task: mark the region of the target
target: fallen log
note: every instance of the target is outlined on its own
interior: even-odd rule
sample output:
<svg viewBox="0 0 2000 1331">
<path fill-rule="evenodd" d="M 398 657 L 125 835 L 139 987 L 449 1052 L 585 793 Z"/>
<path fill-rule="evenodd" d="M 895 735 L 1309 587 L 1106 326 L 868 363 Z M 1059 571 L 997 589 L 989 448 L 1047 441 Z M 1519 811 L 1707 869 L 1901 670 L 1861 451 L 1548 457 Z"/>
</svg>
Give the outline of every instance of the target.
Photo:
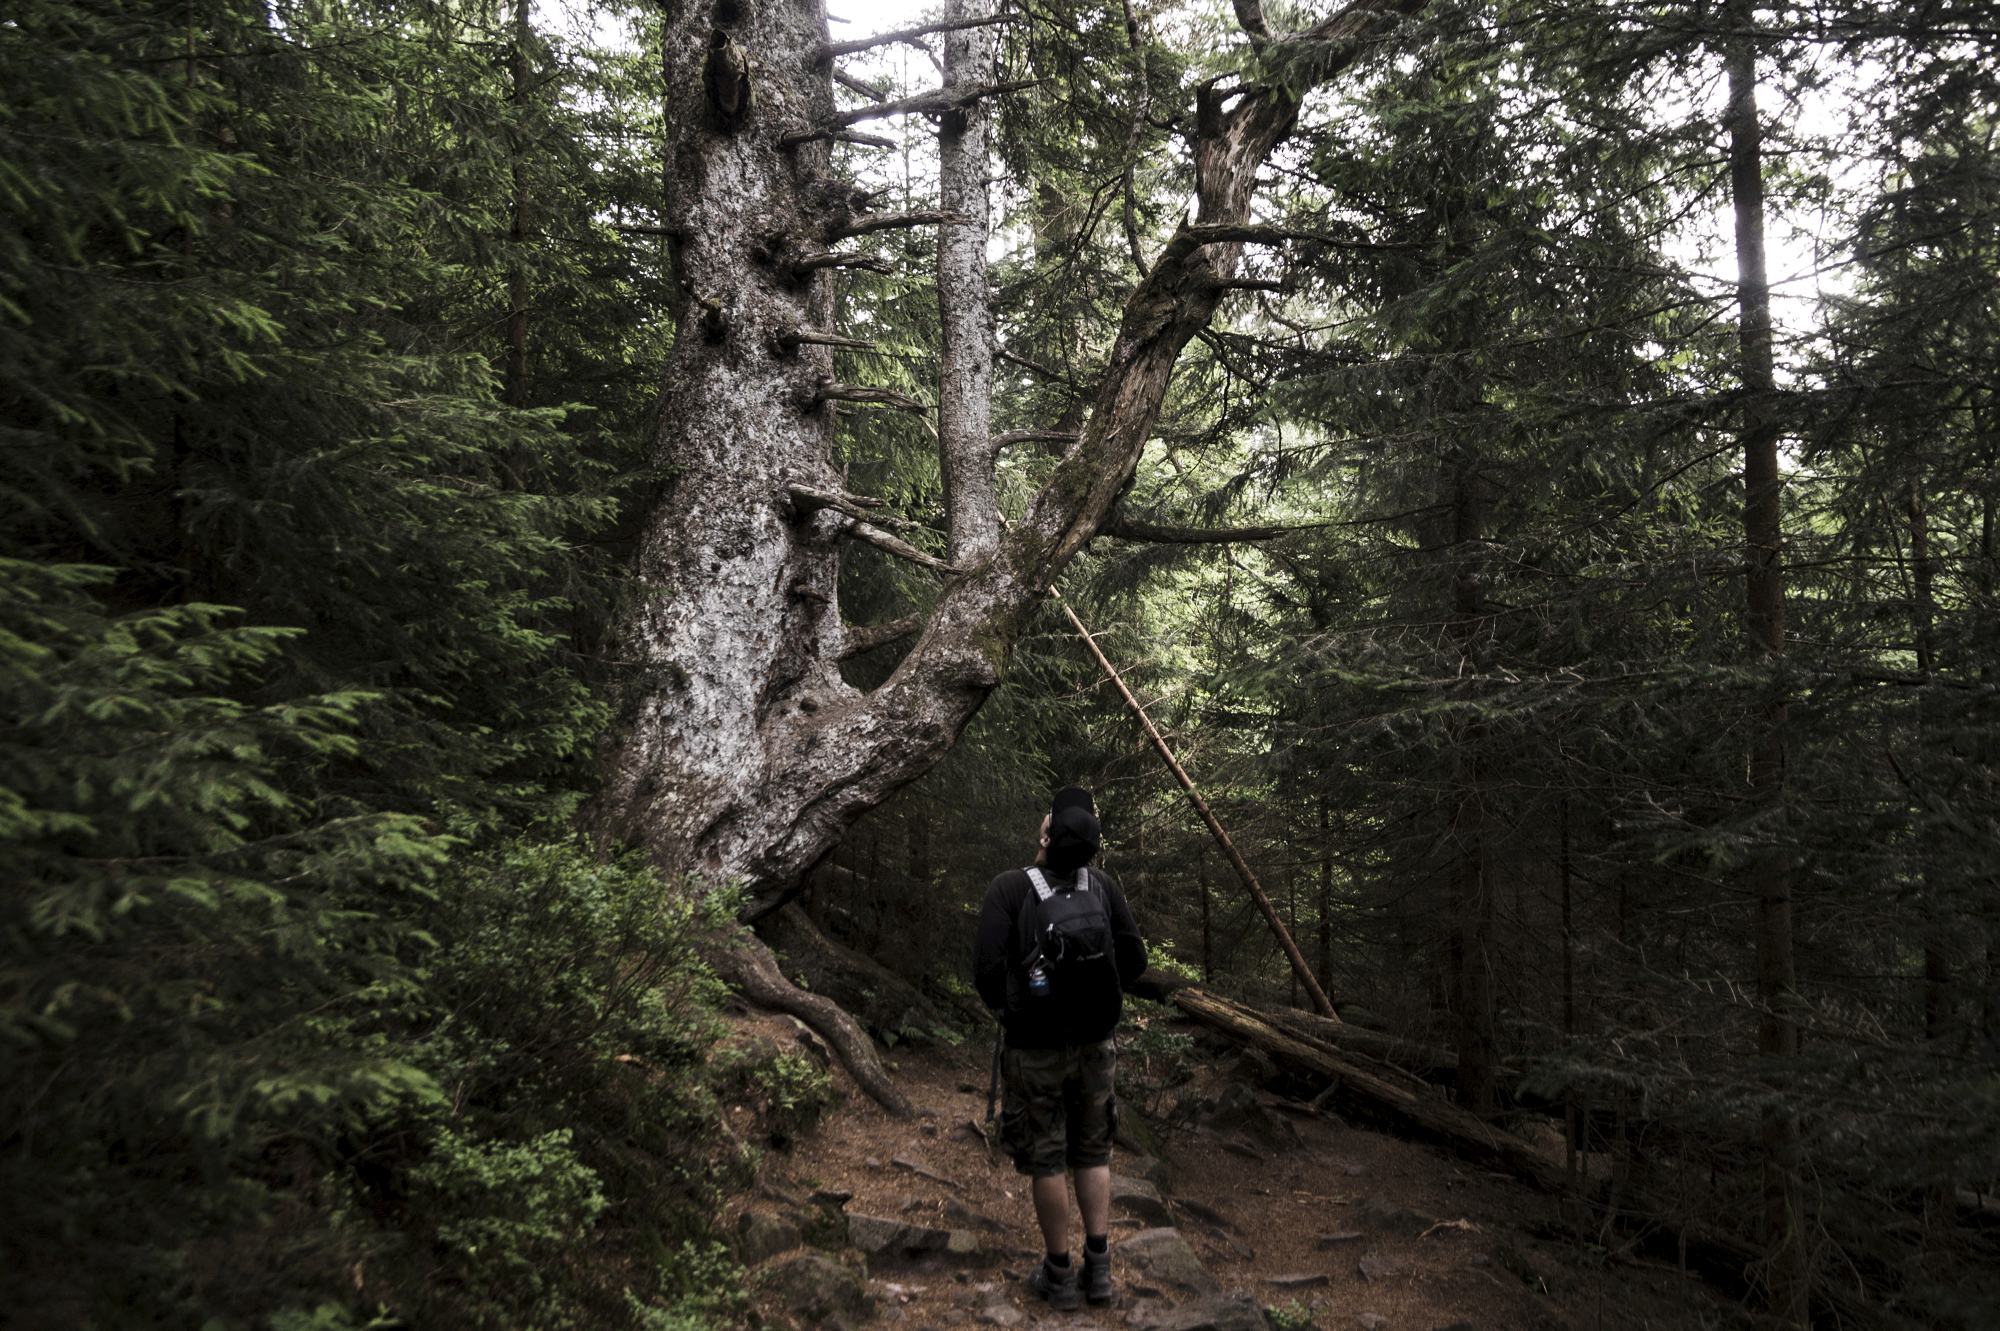
<svg viewBox="0 0 2000 1331">
<path fill-rule="evenodd" d="M 1188 1017 L 1240 1043 L 1251 1046 L 1287 1068 L 1328 1081 L 1329 1102 L 1351 1115 L 1373 1119 L 1401 1135 L 1437 1142 L 1465 1159 L 1560 1196 L 1574 1191 L 1565 1170 L 1520 1139 L 1453 1105 L 1401 1087 L 1314 1038 L 1280 1030 L 1277 1017 L 1190 986 L 1172 982 L 1156 986 L 1162 1001 L 1170 1001 Z M 1643 1189 L 1624 1198 L 1617 1209 L 1684 1253 L 1686 1259 L 1748 1281 L 1768 1258 L 1755 1242 L 1702 1219 L 1687 1216 L 1667 1199 Z M 1813 1282 L 1811 1297 L 1816 1311 L 1844 1324 L 1893 1331 L 1914 1331 L 1913 1323 L 1870 1299 L 1820 1279 Z"/>
<path fill-rule="evenodd" d="M 1337 1082 L 1329 1103 L 1343 1110 L 1380 1121 L 1404 1135 L 1437 1142 L 1470 1161 L 1559 1195 L 1568 1189 L 1564 1171 L 1525 1142 L 1454 1106 L 1409 1090 L 1316 1042 L 1309 1043 L 1279 1030 L 1263 1014 L 1195 987 L 1172 990 L 1171 1000 L 1182 1013 L 1208 1027 L 1259 1050 L 1277 1062 L 1305 1074 Z"/>
<path fill-rule="evenodd" d="M 1289 1033 L 1327 1045 L 1338 1051 L 1366 1056 L 1424 1078 L 1440 1073 L 1456 1073 L 1457 1057 L 1447 1050 L 1392 1036 L 1347 1022 L 1331 1022 L 1315 1014 L 1294 1009 L 1266 1013 L 1272 1024 Z"/>
</svg>

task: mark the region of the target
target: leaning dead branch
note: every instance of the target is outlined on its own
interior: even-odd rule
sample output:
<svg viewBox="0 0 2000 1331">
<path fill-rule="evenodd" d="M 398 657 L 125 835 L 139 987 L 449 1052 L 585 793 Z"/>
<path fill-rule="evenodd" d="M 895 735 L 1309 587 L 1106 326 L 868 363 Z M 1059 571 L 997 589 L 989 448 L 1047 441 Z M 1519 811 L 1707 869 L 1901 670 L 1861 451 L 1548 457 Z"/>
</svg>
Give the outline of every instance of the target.
<svg viewBox="0 0 2000 1331">
<path fill-rule="evenodd" d="M 928 35 L 968 28 L 1024 21 L 1014 14 L 963 19 L 903 29 L 846 42 L 830 43 L 821 49 L 818 57 L 824 61 L 840 56 L 858 53 L 882 45 L 900 42 L 910 42 Z"/>
<path fill-rule="evenodd" d="M 922 615 L 912 614 L 893 621 L 871 626 L 845 626 L 845 639 L 836 659 L 845 660 L 861 655 L 876 648 L 920 632 L 924 621 Z"/>
</svg>

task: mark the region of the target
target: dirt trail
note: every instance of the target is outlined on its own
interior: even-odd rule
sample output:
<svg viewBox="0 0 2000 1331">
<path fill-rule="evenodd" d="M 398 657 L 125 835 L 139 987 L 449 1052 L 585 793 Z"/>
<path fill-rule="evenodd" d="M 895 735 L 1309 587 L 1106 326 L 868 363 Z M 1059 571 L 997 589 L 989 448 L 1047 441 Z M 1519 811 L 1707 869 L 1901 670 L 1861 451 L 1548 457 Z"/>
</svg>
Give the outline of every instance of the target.
<svg viewBox="0 0 2000 1331">
<path fill-rule="evenodd" d="M 1555 1200 L 1428 1147 L 1256 1099 L 1212 1069 L 1190 1090 L 1248 1107 L 1237 1130 L 1173 1133 L 1157 1170 L 1165 1213 L 1141 1199 L 1115 1207 L 1111 1241 L 1122 1298 L 1114 1307 L 1056 1315 L 1022 1284 L 1040 1252 L 1026 1184 L 973 1130 L 985 1111 L 985 1052 L 962 1048 L 893 1054 L 895 1077 L 923 1117 L 898 1122 L 858 1094 L 836 1069 L 844 1104 L 819 1130 L 766 1157 L 757 1190 L 733 1200 L 726 1218 L 760 1268 L 750 1283 L 766 1328 L 840 1330 L 867 1318 L 913 1331 L 1001 1326 L 1237 1331 L 1243 1317 L 1215 1319 L 1220 1303 L 1117 1254 L 1121 1245 L 1164 1225 L 1174 1225 L 1223 1294 L 1239 1293 L 1278 1313 L 1281 1330 L 1384 1331 L 1694 1331 L 1740 1320 L 1733 1300 L 1668 1266 L 1623 1260 L 1534 1236 L 1557 1218 Z M 827 1258 L 865 1276 L 871 1297 L 856 1305 L 807 1299 L 797 1287 L 828 1282 Z M 868 1257 L 842 1242 L 847 1226 L 864 1246 L 881 1244 L 890 1227 L 842 1219 L 842 1213 L 913 1225 Z M 746 1023 L 781 1043 L 797 1039 L 784 1017 Z M 1146 1162 L 1120 1151 L 1113 1174 L 1126 1175 Z M 771 1252 L 799 1232 L 819 1244 Z"/>
</svg>

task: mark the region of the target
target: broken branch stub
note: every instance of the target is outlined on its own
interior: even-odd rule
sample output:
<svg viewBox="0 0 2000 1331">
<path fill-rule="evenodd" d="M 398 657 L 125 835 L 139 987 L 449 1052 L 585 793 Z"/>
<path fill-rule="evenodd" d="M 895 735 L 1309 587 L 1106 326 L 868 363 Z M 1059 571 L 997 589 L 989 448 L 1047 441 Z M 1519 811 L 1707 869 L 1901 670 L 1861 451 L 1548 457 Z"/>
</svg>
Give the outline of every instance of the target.
<svg viewBox="0 0 2000 1331">
<path fill-rule="evenodd" d="M 922 415 L 931 411 L 928 405 L 894 390 L 875 386 L 848 384 L 828 380 L 822 382 L 817 389 L 815 405 L 828 401 L 842 401 L 883 406 Z"/>
</svg>

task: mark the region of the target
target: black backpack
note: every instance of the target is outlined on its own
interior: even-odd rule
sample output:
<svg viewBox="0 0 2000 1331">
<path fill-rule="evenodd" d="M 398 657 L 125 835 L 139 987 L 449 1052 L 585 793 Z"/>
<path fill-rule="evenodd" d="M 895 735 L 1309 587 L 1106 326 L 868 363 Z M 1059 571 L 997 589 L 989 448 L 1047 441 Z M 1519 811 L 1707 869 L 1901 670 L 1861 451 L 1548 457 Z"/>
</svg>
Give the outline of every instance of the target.
<svg viewBox="0 0 2000 1331">
<path fill-rule="evenodd" d="M 1052 993 L 1077 992 L 1079 978 L 1086 972 L 1101 968 L 1116 979 L 1116 964 L 1111 922 L 1103 885 L 1085 868 L 1079 869 L 1073 884 L 1065 889 L 1053 886 L 1037 866 L 1025 870 L 1038 899 L 1028 907 L 1033 913 L 1026 967 L 1032 973 L 1038 961 L 1048 966 Z"/>
</svg>

